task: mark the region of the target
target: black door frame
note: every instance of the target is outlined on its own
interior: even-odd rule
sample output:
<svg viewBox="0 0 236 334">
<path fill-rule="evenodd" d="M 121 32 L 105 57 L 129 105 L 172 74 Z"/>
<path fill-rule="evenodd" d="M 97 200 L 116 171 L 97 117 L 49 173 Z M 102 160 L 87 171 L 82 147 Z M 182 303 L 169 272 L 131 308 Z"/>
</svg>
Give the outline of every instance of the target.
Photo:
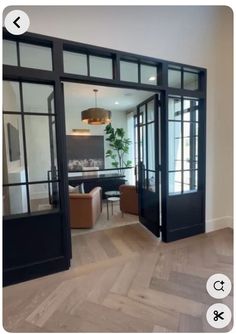
<svg viewBox="0 0 236 334">
<path fill-rule="evenodd" d="M 55 265 L 51 271 L 49 270 L 50 264 L 43 269 L 39 262 L 38 273 L 34 268 L 31 274 L 26 273 L 20 278 L 17 270 L 6 277 L 5 284 L 27 279 L 51 272 L 69 268 L 71 255 L 71 243 L 69 223 L 68 188 L 68 176 L 67 169 L 66 152 L 64 96 L 61 83 L 64 81 L 69 82 L 93 84 L 122 88 L 127 88 L 150 91 L 154 93 L 160 93 L 161 109 L 161 151 L 162 161 L 168 161 L 168 120 L 167 115 L 168 95 L 189 96 L 187 97 L 199 98 L 201 111 L 200 119 L 202 125 L 200 129 L 199 142 L 199 151 L 201 150 L 199 157 L 199 178 L 198 185 L 201 191 L 201 199 L 202 203 L 201 210 L 201 228 L 192 233 L 200 233 L 205 231 L 205 159 L 206 129 L 206 70 L 205 68 L 138 55 L 61 39 L 32 33 L 25 33 L 24 35 L 14 36 L 7 32 L 5 28 L 3 30 L 3 38 L 9 40 L 43 46 L 51 47 L 52 53 L 53 71 L 48 71 L 17 66 L 3 65 L 3 79 L 6 80 L 32 82 L 53 84 L 55 91 L 55 107 L 58 115 L 56 119 L 58 132 L 57 145 L 59 169 L 61 184 L 61 213 L 63 216 L 63 220 L 61 228 L 63 232 L 62 241 L 62 256 L 64 260 L 63 265 Z M 113 63 L 113 79 L 108 79 L 92 77 L 89 72 L 87 76 L 65 73 L 63 69 L 63 50 L 82 53 L 86 55 L 89 65 L 89 56 L 91 55 L 111 58 Z M 162 222 L 162 237 L 163 241 L 171 241 L 180 236 L 176 232 L 174 237 L 169 238 L 169 233 L 172 227 L 168 222 L 168 171 L 166 162 L 166 166 L 162 166 L 161 174 L 162 196 L 161 202 Z M 135 62 L 138 67 L 138 83 L 121 81 L 120 76 L 120 60 Z M 145 84 L 141 82 L 141 64 L 148 65 L 153 65 L 157 67 L 157 73 L 159 80 L 157 85 Z M 199 74 L 199 90 L 196 91 L 192 90 L 184 89 L 183 82 L 183 71 L 197 71 Z M 174 68 L 178 67 L 181 71 L 182 78 L 182 84 L 181 89 L 168 87 L 168 68 L 172 66 Z M 8 221 L 16 220 L 19 221 L 26 215 L 17 215 L 17 217 L 4 217 L 4 227 Z M 27 216 L 28 219 L 33 221 L 37 214 L 32 214 Z M 7 243 L 7 237 L 4 233 L 4 242 Z M 19 43 L 18 46 L 18 58 L 19 56 Z M 43 216 L 39 212 L 38 216 Z M 20 269 L 24 271 L 24 266 Z"/>
</svg>

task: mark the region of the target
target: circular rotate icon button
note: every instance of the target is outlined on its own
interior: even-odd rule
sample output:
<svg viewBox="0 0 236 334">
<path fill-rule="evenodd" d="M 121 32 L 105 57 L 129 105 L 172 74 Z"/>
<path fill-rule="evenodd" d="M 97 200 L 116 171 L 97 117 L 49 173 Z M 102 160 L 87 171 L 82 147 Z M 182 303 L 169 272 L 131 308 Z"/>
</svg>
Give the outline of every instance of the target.
<svg viewBox="0 0 236 334">
<path fill-rule="evenodd" d="M 217 303 L 210 306 L 207 311 L 206 316 L 208 322 L 212 327 L 220 329 L 225 327 L 230 323 L 232 316 L 232 315 L 231 311 L 227 305 L 221 303 Z"/>
<path fill-rule="evenodd" d="M 28 30 L 30 23 L 29 17 L 28 16 L 24 11 L 20 10 L 12 10 L 14 11 L 10 11 L 6 16 L 4 22 L 5 26 L 8 31 L 9 32 L 14 35 L 20 35 L 24 33 Z"/>
<path fill-rule="evenodd" d="M 220 273 L 210 276 L 209 278 L 206 285 L 206 288 L 210 296 L 217 299 L 222 299 L 228 296 L 230 293 L 232 286 L 230 279 L 225 275 Z"/>
</svg>

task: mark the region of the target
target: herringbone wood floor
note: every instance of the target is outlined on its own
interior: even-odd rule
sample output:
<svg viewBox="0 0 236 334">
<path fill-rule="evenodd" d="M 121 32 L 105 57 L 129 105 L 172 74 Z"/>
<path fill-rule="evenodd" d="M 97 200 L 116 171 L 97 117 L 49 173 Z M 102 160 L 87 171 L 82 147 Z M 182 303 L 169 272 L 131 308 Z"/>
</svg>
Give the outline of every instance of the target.
<svg viewBox="0 0 236 334">
<path fill-rule="evenodd" d="M 226 229 L 193 237 L 167 244 L 161 243 L 139 224 L 126 226 L 77 236 L 73 237 L 73 257 L 71 270 L 12 286 L 3 289 L 3 316 L 5 329 L 13 332 L 203 332 L 214 332 L 215 330 L 208 325 L 205 318 L 206 311 L 209 305 L 218 302 L 208 295 L 205 288 L 206 281 L 209 276 L 218 272 L 224 273 L 232 279 L 232 229 Z M 232 309 L 232 294 L 222 301 Z M 229 330 L 230 326 L 221 331 Z"/>
</svg>

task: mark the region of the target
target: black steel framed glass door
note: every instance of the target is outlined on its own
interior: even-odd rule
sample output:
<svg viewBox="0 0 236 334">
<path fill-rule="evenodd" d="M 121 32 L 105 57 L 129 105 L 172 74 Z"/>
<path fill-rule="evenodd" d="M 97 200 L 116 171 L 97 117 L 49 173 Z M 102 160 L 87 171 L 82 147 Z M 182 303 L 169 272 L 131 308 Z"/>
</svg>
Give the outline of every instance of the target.
<svg viewBox="0 0 236 334">
<path fill-rule="evenodd" d="M 65 218 L 64 213 L 63 186 L 61 176 L 62 172 L 58 155 L 59 140 L 58 136 L 59 122 L 55 99 L 55 85 L 51 83 L 4 80 L 3 85 L 3 136 L 4 140 L 3 159 L 3 213 L 4 217 L 3 226 L 4 243 L 3 248 L 4 284 L 14 283 L 29 277 L 35 277 L 41 273 L 66 269 L 70 263 L 70 251 L 65 255 L 63 247 L 66 234 L 62 227 L 62 222 Z"/>
<path fill-rule="evenodd" d="M 159 164 L 160 166 L 159 151 L 159 103 L 158 95 L 154 95 L 154 96 L 143 102 L 137 106 L 138 145 L 138 180 L 139 214 L 139 219 L 142 224 L 154 234 L 158 237 L 160 236 L 160 220 L 159 189 L 160 189 L 159 182 Z"/>
<path fill-rule="evenodd" d="M 196 234 L 205 232 L 205 142 L 206 138 L 205 129 L 206 122 L 205 115 L 205 106 L 203 100 L 195 97 L 179 96 L 168 95 L 166 103 L 166 121 L 162 123 L 163 142 L 163 153 L 166 154 L 162 172 L 163 180 L 162 185 L 165 184 L 162 188 L 164 194 L 162 204 L 162 218 L 164 227 L 162 239 L 167 242 L 191 236 Z"/>
</svg>

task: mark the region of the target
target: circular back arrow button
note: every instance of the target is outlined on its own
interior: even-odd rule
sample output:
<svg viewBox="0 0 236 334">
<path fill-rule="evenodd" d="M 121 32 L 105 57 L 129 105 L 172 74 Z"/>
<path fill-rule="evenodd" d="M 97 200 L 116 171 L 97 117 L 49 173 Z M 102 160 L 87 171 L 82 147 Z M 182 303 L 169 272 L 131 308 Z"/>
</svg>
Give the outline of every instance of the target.
<svg viewBox="0 0 236 334">
<path fill-rule="evenodd" d="M 20 10 L 12 10 L 7 14 L 5 18 L 4 23 L 5 26 L 8 31 L 9 32 L 14 35 L 20 35 L 24 33 L 28 30 L 30 23 L 29 17 L 28 16 L 24 11 Z"/>
</svg>

